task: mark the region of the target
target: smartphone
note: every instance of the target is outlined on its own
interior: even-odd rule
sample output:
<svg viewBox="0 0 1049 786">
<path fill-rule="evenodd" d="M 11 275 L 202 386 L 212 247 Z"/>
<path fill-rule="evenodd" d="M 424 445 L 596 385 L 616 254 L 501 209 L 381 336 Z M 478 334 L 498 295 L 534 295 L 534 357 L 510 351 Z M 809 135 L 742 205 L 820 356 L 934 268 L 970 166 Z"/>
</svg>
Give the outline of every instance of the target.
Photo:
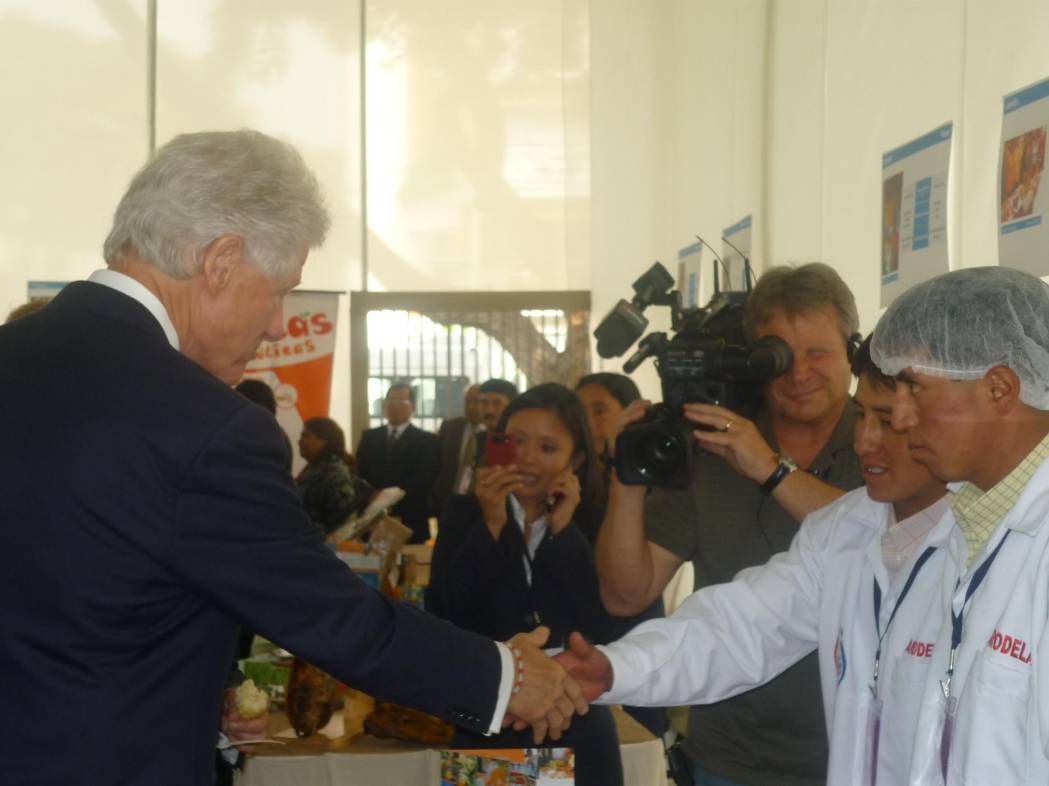
<svg viewBox="0 0 1049 786">
<path fill-rule="evenodd" d="M 497 432 L 489 432 L 486 441 L 484 462 L 486 466 L 509 465 L 516 463 L 515 447 L 510 434 Z"/>
</svg>

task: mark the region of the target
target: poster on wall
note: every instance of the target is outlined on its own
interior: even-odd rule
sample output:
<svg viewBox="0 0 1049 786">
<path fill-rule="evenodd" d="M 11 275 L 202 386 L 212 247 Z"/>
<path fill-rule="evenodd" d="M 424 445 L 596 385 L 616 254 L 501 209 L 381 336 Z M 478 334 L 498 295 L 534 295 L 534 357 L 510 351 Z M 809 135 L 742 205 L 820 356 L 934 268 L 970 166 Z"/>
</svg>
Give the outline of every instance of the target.
<svg viewBox="0 0 1049 786">
<path fill-rule="evenodd" d="M 1004 97 L 1004 106 L 998 182 L 999 242 L 999 264 L 1042 276 L 1049 274 L 1049 216 L 1049 199 L 1040 184 L 1044 169 L 1047 129 L 1049 125 L 1049 78 Z"/>
<path fill-rule="evenodd" d="M 277 402 L 277 420 L 295 446 L 298 442 L 304 421 L 313 417 L 329 415 L 329 411 L 339 296 L 338 292 L 293 291 L 284 300 L 285 336 L 276 342 L 263 342 L 246 369 L 245 378 L 260 379 L 272 388 Z M 303 464 L 295 450 L 293 470 L 296 474 Z"/>
<path fill-rule="evenodd" d="M 752 250 L 752 216 L 748 215 L 731 226 L 724 229 L 722 233 L 723 246 L 722 253 L 722 273 L 720 283 L 720 291 L 746 291 L 746 265 L 745 260 L 750 261 Z"/>
<path fill-rule="evenodd" d="M 953 123 L 947 123 L 924 135 L 883 154 L 880 279 L 881 283 L 881 306 L 888 306 L 897 295 L 913 285 L 947 271 L 949 267 L 947 240 L 947 191 Z"/>
<path fill-rule="evenodd" d="M 677 288 L 682 297 L 682 306 L 688 308 L 698 306 L 700 302 L 700 285 L 702 274 L 702 253 L 704 245 L 702 241 L 698 241 L 679 250 L 678 257 L 678 265 Z"/>
<path fill-rule="evenodd" d="M 68 282 L 42 281 L 27 281 L 27 302 L 44 301 L 50 301 L 66 286 Z"/>
</svg>

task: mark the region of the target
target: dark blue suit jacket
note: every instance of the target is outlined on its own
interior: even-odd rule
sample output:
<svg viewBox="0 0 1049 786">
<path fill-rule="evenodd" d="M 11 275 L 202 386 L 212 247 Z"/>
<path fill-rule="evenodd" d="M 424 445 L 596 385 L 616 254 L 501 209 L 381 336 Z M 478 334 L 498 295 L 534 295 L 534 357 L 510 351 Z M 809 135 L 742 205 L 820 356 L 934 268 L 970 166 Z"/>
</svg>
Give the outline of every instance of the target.
<svg viewBox="0 0 1049 786">
<path fill-rule="evenodd" d="M 155 319 L 138 302 L 104 286 L 82 281 L 68 286 L 45 310 L 0 329 L 0 472 L 6 492 L 0 495 L 0 674 L 4 688 L 0 727 L 0 782 L 23 784 L 210 784 L 223 688 L 240 622 L 356 687 L 481 730 L 495 708 L 501 661 L 493 643 L 372 592 L 323 546 L 321 533 L 308 522 L 282 460 L 285 449 L 273 418 L 170 347 Z"/>
<path fill-rule="evenodd" d="M 391 514 L 400 518 L 413 532 L 410 543 L 424 543 L 429 537 L 430 496 L 438 470 L 438 441 L 436 436 L 409 423 L 391 449 L 386 425 L 364 431 L 355 455 L 359 474 L 376 489 L 398 486 L 405 491 L 405 496 L 391 508 Z"/>
</svg>

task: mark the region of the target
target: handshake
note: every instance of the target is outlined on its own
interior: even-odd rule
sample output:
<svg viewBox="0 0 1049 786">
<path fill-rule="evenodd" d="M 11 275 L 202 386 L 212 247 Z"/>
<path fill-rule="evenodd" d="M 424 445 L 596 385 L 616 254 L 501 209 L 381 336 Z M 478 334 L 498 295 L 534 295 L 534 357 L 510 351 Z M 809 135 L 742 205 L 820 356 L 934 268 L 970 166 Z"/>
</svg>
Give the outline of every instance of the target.
<svg viewBox="0 0 1049 786">
<path fill-rule="evenodd" d="M 537 746 L 546 736 L 556 741 L 569 726 L 573 714 L 585 715 L 588 710 L 589 703 L 611 688 L 613 679 L 611 666 L 605 655 L 591 645 L 578 633 L 571 634 L 568 648 L 550 659 L 541 649 L 549 637 L 549 629 L 541 626 L 530 632 L 517 634 L 508 643 L 514 654 L 515 666 L 514 687 L 503 723 L 504 727 L 511 724 L 518 732 L 531 725 Z"/>
</svg>

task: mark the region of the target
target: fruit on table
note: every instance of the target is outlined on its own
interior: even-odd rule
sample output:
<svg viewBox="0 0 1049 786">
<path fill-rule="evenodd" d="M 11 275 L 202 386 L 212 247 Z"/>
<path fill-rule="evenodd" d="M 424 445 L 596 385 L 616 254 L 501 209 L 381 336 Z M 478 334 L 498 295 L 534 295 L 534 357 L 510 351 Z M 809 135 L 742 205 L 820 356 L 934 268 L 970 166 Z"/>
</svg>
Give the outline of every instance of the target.
<svg viewBox="0 0 1049 786">
<path fill-rule="evenodd" d="M 237 711 L 242 719 L 249 720 L 258 718 L 268 711 L 270 704 L 269 694 L 257 687 L 252 679 L 247 679 L 236 690 Z"/>
</svg>

